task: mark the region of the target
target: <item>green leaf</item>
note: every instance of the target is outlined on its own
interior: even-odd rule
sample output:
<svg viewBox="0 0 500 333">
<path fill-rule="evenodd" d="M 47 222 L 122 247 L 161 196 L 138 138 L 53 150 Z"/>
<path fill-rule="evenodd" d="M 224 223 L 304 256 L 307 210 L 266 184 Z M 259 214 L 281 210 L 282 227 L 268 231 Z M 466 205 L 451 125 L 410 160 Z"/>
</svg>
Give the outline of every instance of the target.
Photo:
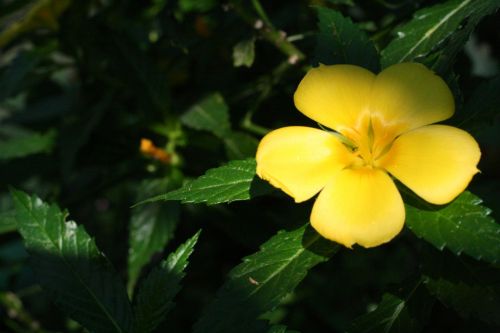
<svg viewBox="0 0 500 333">
<path fill-rule="evenodd" d="M 460 34 L 453 38 L 453 43 L 447 46 L 455 49 L 453 53 L 463 46 L 473 28 L 479 21 L 483 17 L 493 12 L 499 5 L 498 0 L 486 0 L 482 1 L 466 0 L 452 0 L 444 3 L 440 4 L 417 11 L 411 21 L 396 30 L 396 37 L 382 52 L 382 67 L 384 68 L 397 63 L 413 61 L 424 58 L 437 48 L 443 45 L 455 33 Z M 467 19 L 469 19 L 464 35 L 459 29 L 461 25 Z"/>
<path fill-rule="evenodd" d="M 55 130 L 50 130 L 42 134 L 24 130 L 20 128 L 5 127 L 0 129 L 0 161 L 23 157 L 34 154 L 41 153 L 47 153 L 51 151 L 55 142 L 56 134 Z"/>
<path fill-rule="evenodd" d="M 181 118 L 181 122 L 185 125 L 195 129 L 208 131 L 222 138 L 230 131 L 229 110 L 221 94 L 217 93 L 214 93 L 191 107 L 188 110 Z"/>
<path fill-rule="evenodd" d="M 141 202 L 139 204 L 151 202 L 173 200 L 178 200 L 184 203 L 205 203 L 210 205 L 241 200 L 246 200 L 270 192 L 271 188 L 265 183 L 257 178 L 255 174 L 256 167 L 256 163 L 254 159 L 232 161 L 221 167 L 208 170 L 204 175 L 188 183 L 179 189 L 174 191 L 151 198 Z"/>
<path fill-rule="evenodd" d="M 36 275 L 44 289 L 48 292 L 54 302 L 76 320 L 88 329 L 95 332 L 100 332 L 126 333 L 131 331 L 132 323 L 132 312 L 125 288 L 109 262 L 82 227 L 71 221 L 65 221 L 67 213 L 62 211 L 55 205 L 48 205 L 35 196 L 31 197 L 20 191 L 12 190 L 16 211 L 16 217 L 20 232 L 32 259 L 31 263 Z"/>
<path fill-rule="evenodd" d="M 16 217 L 15 219 L 16 214 L 15 211 L 11 210 L 11 211 L 0 212 L 0 234 L 11 232 L 17 230 L 17 226 Z"/>
<path fill-rule="evenodd" d="M 241 41 L 234 46 L 233 51 L 233 66 L 236 67 L 246 66 L 247 67 L 251 67 L 254 61 L 255 55 L 255 37 L 250 39 Z"/>
<path fill-rule="evenodd" d="M 173 299 L 181 288 L 180 281 L 184 278 L 185 274 L 184 270 L 188 264 L 188 259 L 192 252 L 199 237 L 200 231 L 179 247 L 175 252 L 170 254 L 167 259 L 161 262 L 160 265 L 153 270 L 142 283 L 138 293 L 134 307 L 134 311 L 136 320 L 135 333 L 143 333 L 152 332 L 164 319 L 166 314 L 174 306 Z"/>
<path fill-rule="evenodd" d="M 165 203 L 154 203 L 137 207 L 132 212 L 129 235 L 128 276 L 128 288 L 129 294 L 132 294 L 133 289 L 143 266 L 149 262 L 153 254 L 164 249 L 168 242 L 173 238 L 175 230 L 179 220 L 179 204 L 176 202 L 169 202 Z M 138 192 L 138 200 L 145 199 L 149 194 L 172 188 L 172 183 L 169 178 L 166 179 L 157 179 L 144 181 L 140 186 Z"/>
<path fill-rule="evenodd" d="M 225 135 L 224 142 L 225 146 L 227 155 L 229 160 L 243 159 L 248 158 L 255 156 L 256 150 L 257 150 L 258 142 L 255 138 L 245 133 L 239 132 L 232 132 Z"/>
<path fill-rule="evenodd" d="M 347 333 L 374 333 L 378 332 L 393 333 L 399 332 L 404 333 L 420 332 L 421 331 L 431 312 L 433 299 L 422 285 L 420 281 L 404 298 L 397 295 L 388 293 L 384 294 L 381 301 L 376 308 L 372 311 L 355 319 L 348 330 Z"/>
<path fill-rule="evenodd" d="M 406 226 L 419 237 L 424 239 L 432 244 L 439 249 L 447 248 L 458 255 L 463 252 L 477 259 L 481 259 L 493 263 L 500 261 L 500 225 L 495 222 L 493 218 L 489 216 L 491 210 L 481 205 L 481 199 L 469 192 L 464 192 L 452 202 L 445 206 L 434 206 L 426 203 L 422 203 L 421 209 L 408 205 L 406 207 Z"/>
<path fill-rule="evenodd" d="M 378 54 L 373 44 L 365 33 L 358 28 L 350 19 L 342 16 L 339 12 L 323 7 L 316 7 L 318 13 L 319 23 L 319 32 L 317 36 L 317 40 L 314 63 L 316 65 L 320 63 L 325 65 L 338 64 L 351 64 L 361 66 L 377 73 L 380 67 Z"/>
<path fill-rule="evenodd" d="M 458 313 L 465 318 L 473 317 L 490 324 L 500 326 L 500 318 L 498 315 L 500 312 L 500 270 L 496 267 L 492 267 L 480 262 L 475 261 L 469 258 L 458 258 L 446 252 L 437 254 L 429 251 L 427 255 L 423 257 L 422 263 L 424 276 L 424 285 L 429 291 L 434 296 L 447 306 L 453 309 Z"/>
<path fill-rule="evenodd" d="M 229 274 L 229 279 L 222 287 L 217 294 L 216 300 L 210 304 L 201 318 L 194 326 L 194 333 L 213 333 L 237 332 L 241 333 L 252 332 L 252 327 L 260 315 L 275 308 L 287 294 L 291 293 L 303 279 L 311 268 L 327 260 L 338 250 L 338 246 L 333 243 L 322 238 L 308 224 L 298 229 L 288 232 L 280 232 L 262 245 L 260 251 L 248 257 L 244 258 L 242 263 L 233 269 Z"/>
</svg>

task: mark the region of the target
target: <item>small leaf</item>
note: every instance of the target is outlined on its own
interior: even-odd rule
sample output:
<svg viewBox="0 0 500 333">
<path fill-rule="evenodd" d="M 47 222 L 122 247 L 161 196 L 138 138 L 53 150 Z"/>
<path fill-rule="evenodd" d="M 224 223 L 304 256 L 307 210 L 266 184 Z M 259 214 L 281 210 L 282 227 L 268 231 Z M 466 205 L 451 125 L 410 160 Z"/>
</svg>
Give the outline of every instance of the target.
<svg viewBox="0 0 500 333">
<path fill-rule="evenodd" d="M 244 258 L 242 263 L 233 269 L 229 274 L 229 279 L 218 292 L 215 300 L 210 304 L 201 318 L 195 325 L 193 333 L 218 333 L 235 332 L 242 333 L 251 332 L 259 316 L 266 312 L 274 309 L 286 295 L 292 292 L 307 274 L 308 270 L 320 263 L 326 261 L 338 250 L 338 246 L 324 239 L 311 229 L 308 224 L 296 230 L 288 232 L 280 232 L 262 245 L 260 251 L 248 257 Z"/>
<path fill-rule="evenodd" d="M 241 200 L 247 200 L 253 197 L 271 192 L 271 187 L 255 177 L 256 163 L 254 159 L 232 161 L 221 167 L 208 170 L 206 174 L 188 183 L 179 189 L 171 192 L 148 199 L 138 204 L 159 201 L 178 200 L 184 203 L 205 203 L 210 205 Z"/>
<path fill-rule="evenodd" d="M 242 41 L 236 44 L 233 49 L 233 66 L 236 67 L 246 66 L 247 67 L 251 67 L 254 61 L 255 55 L 255 37 L 247 40 Z"/>
<path fill-rule="evenodd" d="M 377 73 L 380 67 L 378 54 L 373 44 L 365 33 L 358 28 L 350 19 L 342 16 L 339 12 L 323 7 L 316 7 L 318 13 L 319 23 L 319 32 L 317 36 L 314 65 L 321 63 L 326 65 L 339 64 L 351 64 L 361 66 Z"/>
<path fill-rule="evenodd" d="M 473 1 L 475 0 L 451 0 L 440 4 L 417 11 L 411 21 L 400 28 L 396 32 L 396 37 L 382 52 L 382 67 L 384 68 L 397 63 L 414 61 L 425 57 L 441 45 L 455 33 L 460 33 L 459 29 L 461 25 L 469 16 L 474 23 L 467 28 L 467 34 L 455 40 L 451 47 L 456 48 L 461 48 L 467 39 L 468 35 L 481 18 L 493 12 L 499 5 L 498 0 Z"/>
<path fill-rule="evenodd" d="M 132 312 L 125 288 L 109 262 L 98 249 L 94 242 L 85 231 L 82 226 L 78 226 L 72 221 L 65 221 L 67 213 L 62 211 L 55 205 L 48 205 L 35 196 L 31 197 L 21 191 L 12 190 L 16 211 L 16 217 L 20 232 L 25 241 L 25 245 L 32 258 L 31 264 L 41 284 L 57 305 L 89 330 L 102 333 L 122 333 L 131 332 L 132 322 Z"/>
<path fill-rule="evenodd" d="M 144 265 L 150 261 L 152 255 L 164 249 L 167 244 L 173 237 L 175 229 L 179 220 L 179 204 L 176 202 L 169 202 L 165 203 L 155 203 L 138 207 L 132 211 L 129 236 L 128 275 L 128 286 L 129 294 L 131 294 L 137 280 Z M 139 188 L 138 193 L 138 200 L 146 198 L 149 194 L 172 188 L 172 183 L 169 179 L 157 179 L 144 181 Z"/>
<path fill-rule="evenodd" d="M 256 150 L 257 150 L 258 142 L 255 138 L 247 134 L 240 132 L 232 132 L 225 135 L 224 142 L 225 146 L 227 155 L 229 160 L 243 159 L 248 158 L 255 156 Z"/>
<path fill-rule="evenodd" d="M 134 332 L 139 333 L 144 333 L 151 332 L 164 320 L 165 316 L 174 305 L 173 299 L 181 288 L 180 281 L 184 278 L 185 274 L 184 270 L 188 264 L 188 259 L 191 254 L 198 239 L 200 232 L 198 232 L 185 243 L 180 246 L 175 252 L 170 254 L 167 259 L 161 262 L 160 265 L 153 270 L 142 283 L 137 296 L 134 308 L 136 323 Z"/>
<path fill-rule="evenodd" d="M 458 255 L 463 252 L 477 259 L 481 259 L 493 263 L 500 261 L 500 225 L 495 222 L 489 215 L 491 210 L 481 205 L 481 199 L 469 192 L 464 192 L 452 202 L 445 206 L 435 206 L 428 204 L 419 209 L 410 205 L 406 206 L 406 226 L 419 237 L 425 239 L 439 249 L 447 248 Z"/>
<path fill-rule="evenodd" d="M 55 142 L 56 134 L 55 130 L 50 130 L 42 134 L 29 131 L 18 128 L 7 128 L 5 127 L 0 129 L 0 161 L 23 157 L 34 154 L 41 153 L 47 153 L 51 151 Z"/>
<path fill-rule="evenodd" d="M 181 118 L 181 122 L 185 125 L 195 129 L 208 131 L 222 138 L 230 131 L 229 110 L 222 96 L 218 93 L 214 93 L 191 107 Z"/>
</svg>

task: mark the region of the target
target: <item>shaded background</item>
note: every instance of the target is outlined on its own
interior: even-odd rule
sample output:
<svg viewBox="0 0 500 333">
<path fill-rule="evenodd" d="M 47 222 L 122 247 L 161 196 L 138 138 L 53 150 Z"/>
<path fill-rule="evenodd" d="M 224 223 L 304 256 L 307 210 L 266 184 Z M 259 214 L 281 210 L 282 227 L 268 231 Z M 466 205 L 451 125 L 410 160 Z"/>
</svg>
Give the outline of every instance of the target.
<svg viewBox="0 0 500 333">
<path fill-rule="evenodd" d="M 179 187 L 184 181 L 229 160 L 252 157 L 259 139 L 267 130 L 293 124 L 313 124 L 294 109 L 292 94 L 313 58 L 317 20 L 313 5 L 322 5 L 337 9 L 362 27 L 380 50 L 391 40 L 391 30 L 409 19 L 416 9 L 439 1 L 271 1 L 262 3 L 269 22 L 265 21 L 251 1 L 184 0 L 118 1 L 48 1 L 0 0 L 0 219 L 2 223 L 0 239 L 0 293 L 2 322 L 7 332 L 81 332 L 82 328 L 68 319 L 45 298 L 26 262 L 27 256 L 12 221 L 12 205 L 7 186 L 11 185 L 39 195 L 68 209 L 72 219 L 82 224 L 126 280 L 130 221 L 163 216 L 167 210 L 176 216 L 167 218 L 164 253 L 168 253 L 201 228 L 203 232 L 187 271 L 184 287 L 176 299 L 177 306 L 158 331 L 187 332 L 224 281 L 228 271 L 280 229 L 293 229 L 307 221 L 311 203 L 296 205 L 279 193 L 247 202 L 209 207 L 201 205 L 153 204 L 147 208 L 129 209 L 137 201 Z M 369 250 L 343 250 L 331 260 L 311 271 L 303 283 L 281 306 L 265 317 L 303 332 L 343 332 L 352 320 L 378 304 L 384 291 L 400 292 L 422 269 L 427 270 L 425 255 L 444 262 L 458 260 L 417 240 L 412 233 L 405 232 L 387 246 Z M 498 12 L 481 22 L 454 66 L 463 98 L 466 102 L 476 87 L 499 73 L 500 21 Z M 497 114 L 494 119 L 465 126 L 480 142 L 483 154 L 481 172 L 471 185 L 471 191 L 483 198 L 497 219 L 500 205 L 499 169 L 500 121 Z M 421 309 L 428 309 L 425 331 L 484 332 L 495 331 L 494 327 L 473 318 L 464 318 L 439 302 L 422 303 Z M 219 136 L 190 126 L 181 116 L 206 98 L 229 111 L 231 127 L 230 136 Z M 274 32 L 288 43 L 283 47 L 261 30 L 261 23 L 272 24 Z M 163 155 L 140 148 L 143 137 L 150 140 Z M 163 257 L 160 250 L 141 274 Z M 462 100 L 457 100 L 458 124 L 462 118 Z"/>
</svg>

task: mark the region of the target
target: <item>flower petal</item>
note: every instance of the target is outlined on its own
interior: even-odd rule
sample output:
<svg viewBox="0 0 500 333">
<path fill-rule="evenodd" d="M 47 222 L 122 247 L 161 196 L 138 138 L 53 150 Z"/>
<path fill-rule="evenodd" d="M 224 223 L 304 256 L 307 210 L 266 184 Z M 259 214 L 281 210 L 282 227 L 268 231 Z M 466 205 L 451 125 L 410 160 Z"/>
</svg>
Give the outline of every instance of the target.
<svg viewBox="0 0 500 333">
<path fill-rule="evenodd" d="M 389 241 L 399 233 L 404 225 L 405 213 L 403 202 L 399 193 L 391 178 L 383 170 L 366 168 L 353 169 L 349 168 L 337 171 L 332 179 L 321 192 L 313 207 L 311 218 L 311 225 L 324 237 L 350 247 L 356 242 L 365 247 L 373 247 Z"/>
<path fill-rule="evenodd" d="M 478 171 L 476 167 L 479 161 L 481 153 L 478 144 L 471 135 L 464 131 L 450 126 L 440 125 L 429 125 L 403 134 L 395 140 L 390 150 L 380 161 L 380 165 L 426 201 L 436 204 L 445 204 L 452 200 L 465 189 L 473 177 Z"/>
<path fill-rule="evenodd" d="M 380 73 L 375 80 L 370 101 L 370 108 L 375 132 L 378 132 L 377 126 L 389 127 L 394 125 L 397 129 L 396 135 L 412 129 L 444 120 L 452 116 L 454 111 L 454 101 L 453 96 L 445 82 L 422 64 L 414 63 L 401 63 L 389 67 Z"/>
<path fill-rule="evenodd" d="M 257 164 L 257 174 L 262 178 L 269 181 L 273 185 L 281 189 L 294 198 L 296 202 L 302 202 L 312 197 L 324 187 L 335 171 L 344 167 L 353 158 L 347 148 L 334 136 L 325 131 L 307 127 L 294 126 L 281 128 L 271 132 L 262 139 L 259 145 L 256 156 Z"/>
<path fill-rule="evenodd" d="M 375 76 L 372 72 L 360 67 L 351 65 L 336 65 L 330 66 L 320 65 L 319 67 L 311 69 L 301 81 L 294 95 L 294 101 L 298 110 L 308 117 L 319 123 L 341 132 L 346 128 L 355 128 L 358 121 L 362 118 L 361 114 L 368 111 L 368 101 L 371 89 Z"/>
</svg>

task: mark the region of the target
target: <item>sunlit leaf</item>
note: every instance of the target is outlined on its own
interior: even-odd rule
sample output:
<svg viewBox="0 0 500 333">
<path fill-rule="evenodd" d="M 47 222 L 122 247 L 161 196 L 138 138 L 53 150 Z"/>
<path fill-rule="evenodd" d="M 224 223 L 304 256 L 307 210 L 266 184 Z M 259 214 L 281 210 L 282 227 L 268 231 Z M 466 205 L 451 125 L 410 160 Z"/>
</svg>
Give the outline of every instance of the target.
<svg viewBox="0 0 500 333">
<path fill-rule="evenodd" d="M 137 297 L 135 301 L 134 310 L 136 321 L 134 332 L 139 333 L 145 333 L 152 332 L 154 328 L 164 320 L 167 313 L 174 306 L 173 299 L 181 288 L 180 281 L 184 278 L 185 274 L 184 270 L 188 264 L 188 259 L 191 254 L 198 239 L 200 232 L 199 232 L 183 244 L 174 252 L 169 255 L 166 260 L 162 261 L 159 266 L 153 269 L 141 284 Z"/>
<path fill-rule="evenodd" d="M 415 13 L 412 20 L 395 31 L 396 38 L 382 51 L 382 67 L 386 67 L 397 63 L 413 61 L 422 59 L 431 52 L 440 47 L 455 33 L 459 34 L 448 47 L 454 48 L 453 52 L 449 51 L 449 53 L 456 53 L 464 44 L 473 28 L 479 21 L 483 17 L 491 13 L 500 6 L 499 2 L 495 0 L 486 0 L 482 1 L 468 0 L 451 0 L 444 3 L 422 9 Z M 470 19 L 466 28 L 466 34 L 462 35 L 460 31 L 461 26 L 466 19 Z M 450 58 L 455 55 L 447 55 L 446 61 L 450 62 Z"/>
<path fill-rule="evenodd" d="M 158 201 L 177 200 L 186 203 L 205 203 L 210 205 L 241 200 L 247 200 L 253 197 L 270 192 L 270 187 L 256 177 L 255 171 L 256 167 L 256 163 L 254 159 L 238 160 L 232 161 L 221 167 L 208 170 L 204 175 L 194 180 L 189 182 L 179 189 L 146 200 L 140 203 L 145 203 Z"/>
<path fill-rule="evenodd" d="M 337 251 L 338 246 L 324 239 L 311 229 L 309 224 L 290 232 L 280 232 L 262 245 L 260 251 L 243 259 L 243 262 L 230 272 L 228 280 L 217 293 L 216 300 L 210 304 L 201 318 L 195 325 L 194 333 L 213 333 L 237 332 L 241 333 L 252 332 L 252 328 L 255 322 L 260 315 L 275 308 L 285 296 L 293 291 L 306 275 L 308 270 L 331 257 Z"/>
<path fill-rule="evenodd" d="M 406 221 L 406 226 L 419 237 L 424 239 L 432 244 L 439 249 L 447 248 L 458 255 L 463 252 L 477 259 L 481 259 L 493 263 L 500 261 L 500 225 L 494 221 L 490 214 L 491 210 L 481 205 L 481 199 L 471 193 L 466 191 L 448 205 L 442 206 L 436 206 L 428 205 L 417 208 L 410 205 L 405 206 L 407 214 Z"/>
<path fill-rule="evenodd" d="M 316 7 L 318 13 L 319 23 L 319 32 L 317 36 L 317 40 L 314 64 L 320 63 L 325 65 L 340 64 L 351 64 L 361 66 L 378 73 L 380 67 L 378 54 L 373 44 L 365 33 L 358 28 L 350 19 L 343 16 L 339 12 L 323 7 Z"/>
<path fill-rule="evenodd" d="M 65 221 L 67 213 L 62 211 L 55 205 L 48 205 L 35 196 L 31 197 L 21 191 L 12 190 L 16 211 L 16 219 L 22 236 L 32 259 L 31 264 L 41 284 L 56 304 L 64 311 L 91 331 L 107 333 L 122 333 L 131 332 L 132 322 L 132 312 L 125 288 L 109 262 L 82 227 L 71 221 Z"/>
</svg>

